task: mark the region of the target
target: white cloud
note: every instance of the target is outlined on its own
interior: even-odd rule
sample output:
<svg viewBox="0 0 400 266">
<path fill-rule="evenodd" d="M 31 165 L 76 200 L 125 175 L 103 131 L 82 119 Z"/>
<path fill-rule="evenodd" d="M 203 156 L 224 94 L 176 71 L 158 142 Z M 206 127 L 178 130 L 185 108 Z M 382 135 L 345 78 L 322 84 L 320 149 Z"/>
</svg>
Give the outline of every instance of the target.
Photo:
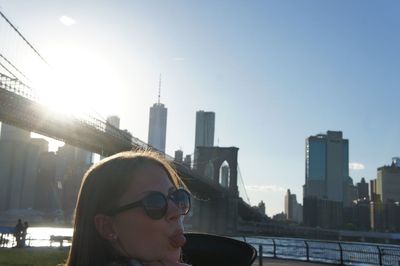
<svg viewBox="0 0 400 266">
<path fill-rule="evenodd" d="M 363 164 L 359 163 L 349 163 L 349 168 L 352 170 L 364 170 L 365 168 L 365 166 Z"/>
<path fill-rule="evenodd" d="M 285 189 L 279 186 L 275 185 L 248 185 L 247 187 L 246 185 L 246 190 L 250 191 L 267 192 L 285 192 Z"/>
<path fill-rule="evenodd" d="M 61 23 L 67 26 L 71 26 L 77 23 L 76 22 L 76 21 L 70 17 L 64 15 L 59 18 L 59 19 Z"/>
</svg>

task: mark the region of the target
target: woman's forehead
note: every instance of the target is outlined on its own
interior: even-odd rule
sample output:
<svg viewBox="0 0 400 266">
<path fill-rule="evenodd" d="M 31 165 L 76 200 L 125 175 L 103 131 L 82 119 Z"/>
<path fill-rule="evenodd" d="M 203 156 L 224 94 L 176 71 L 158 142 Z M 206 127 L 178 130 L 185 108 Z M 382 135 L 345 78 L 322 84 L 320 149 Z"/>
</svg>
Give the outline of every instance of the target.
<svg viewBox="0 0 400 266">
<path fill-rule="evenodd" d="M 129 183 L 126 191 L 123 196 L 123 198 L 127 197 L 130 198 L 140 196 L 147 191 L 159 191 L 165 194 L 167 194 L 171 187 L 175 187 L 171 181 L 166 171 L 160 166 L 153 164 L 149 164 L 142 167 L 142 168 L 135 172 L 131 182 Z"/>
</svg>

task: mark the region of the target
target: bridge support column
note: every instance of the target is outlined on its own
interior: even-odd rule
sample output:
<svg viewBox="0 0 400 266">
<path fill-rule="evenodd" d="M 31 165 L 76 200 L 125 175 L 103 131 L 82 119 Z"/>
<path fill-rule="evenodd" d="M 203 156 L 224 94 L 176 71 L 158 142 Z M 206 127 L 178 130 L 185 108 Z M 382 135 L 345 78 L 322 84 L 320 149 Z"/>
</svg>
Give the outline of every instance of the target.
<svg viewBox="0 0 400 266">
<path fill-rule="evenodd" d="M 227 225 L 228 211 L 229 213 L 228 206 L 228 202 L 226 196 L 221 196 L 223 197 L 218 198 L 215 203 L 216 203 L 213 209 L 214 209 L 214 219 L 210 219 L 215 223 L 215 232 L 216 234 L 225 235 L 227 230 Z"/>
<path fill-rule="evenodd" d="M 237 229 L 238 215 L 238 196 L 239 198 L 237 182 L 237 166 L 238 148 L 234 147 L 197 147 L 196 150 L 198 157 L 196 170 L 199 174 L 204 176 L 209 173 L 208 171 L 212 168 L 212 179 L 215 184 L 221 186 L 221 194 L 211 199 L 206 208 L 208 211 L 202 210 L 201 212 L 201 216 L 206 217 L 207 221 L 200 217 L 202 230 L 209 230 L 205 232 L 227 235 L 236 233 Z M 228 187 L 223 187 L 220 172 L 221 167 L 225 161 L 229 166 L 229 179 Z"/>
<path fill-rule="evenodd" d="M 223 235 L 230 235 L 235 233 L 237 229 L 237 217 L 238 213 L 237 209 L 238 199 L 229 195 L 224 195 L 220 197 L 203 200 L 193 199 L 192 213 L 187 218 L 186 222 L 188 225 L 187 229 L 190 231 L 194 231 L 208 233 Z"/>
<path fill-rule="evenodd" d="M 192 212 L 191 216 L 187 221 L 190 225 L 189 230 L 192 231 L 207 233 L 215 233 L 215 229 L 213 228 L 215 225 L 215 219 L 213 219 L 214 211 L 212 207 L 213 203 L 212 199 L 207 200 L 199 199 L 194 198 L 192 202 Z"/>
<path fill-rule="evenodd" d="M 235 196 L 229 196 L 228 199 L 228 209 L 226 222 L 226 226 L 227 234 L 236 234 L 237 230 L 238 218 L 239 218 L 238 213 L 238 197 L 237 195 Z"/>
</svg>

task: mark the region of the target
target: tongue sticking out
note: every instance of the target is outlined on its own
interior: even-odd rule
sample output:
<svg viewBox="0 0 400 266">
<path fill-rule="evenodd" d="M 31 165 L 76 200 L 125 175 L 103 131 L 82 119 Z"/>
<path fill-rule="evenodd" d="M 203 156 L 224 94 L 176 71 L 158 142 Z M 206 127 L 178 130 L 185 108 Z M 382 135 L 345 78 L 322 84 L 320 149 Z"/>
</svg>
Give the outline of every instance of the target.
<svg viewBox="0 0 400 266">
<path fill-rule="evenodd" d="M 172 247 L 177 248 L 181 247 L 186 243 L 186 239 L 183 233 L 179 233 L 177 234 L 176 234 L 171 237 L 170 238 L 170 243 Z"/>
</svg>

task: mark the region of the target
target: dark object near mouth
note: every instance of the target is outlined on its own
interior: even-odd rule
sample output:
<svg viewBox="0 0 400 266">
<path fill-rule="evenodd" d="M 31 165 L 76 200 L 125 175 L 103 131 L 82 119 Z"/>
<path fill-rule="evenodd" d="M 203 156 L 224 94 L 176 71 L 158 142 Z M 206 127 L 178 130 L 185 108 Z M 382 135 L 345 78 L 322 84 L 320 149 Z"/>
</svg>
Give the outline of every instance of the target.
<svg viewBox="0 0 400 266">
<path fill-rule="evenodd" d="M 194 266 L 219 266 L 223 265 L 236 266 L 251 266 L 257 256 L 257 252 L 254 247 L 247 243 L 226 237 L 208 234 L 194 233 L 186 233 L 185 235 L 187 242 L 182 248 L 183 258 L 184 262 Z"/>
</svg>

